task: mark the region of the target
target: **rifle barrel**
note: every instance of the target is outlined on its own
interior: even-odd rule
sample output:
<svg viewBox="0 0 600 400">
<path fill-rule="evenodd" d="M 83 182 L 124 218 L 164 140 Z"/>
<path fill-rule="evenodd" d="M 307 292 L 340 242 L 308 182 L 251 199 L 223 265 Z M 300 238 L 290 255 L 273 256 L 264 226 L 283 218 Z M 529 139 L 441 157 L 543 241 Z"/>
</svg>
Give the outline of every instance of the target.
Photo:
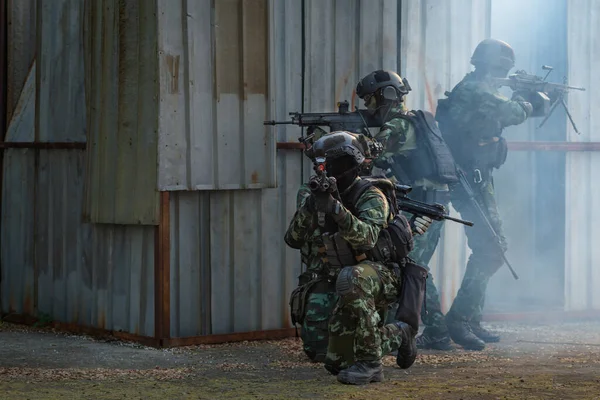
<svg viewBox="0 0 600 400">
<path fill-rule="evenodd" d="M 294 124 L 294 122 L 292 121 L 283 121 L 267 120 L 269 121 L 264 121 L 264 125 L 281 125 Z"/>
<path fill-rule="evenodd" d="M 460 219 L 448 216 L 445 216 L 445 219 L 448 220 L 460 223 L 467 226 L 473 226 L 474 224 L 473 222 Z"/>
</svg>

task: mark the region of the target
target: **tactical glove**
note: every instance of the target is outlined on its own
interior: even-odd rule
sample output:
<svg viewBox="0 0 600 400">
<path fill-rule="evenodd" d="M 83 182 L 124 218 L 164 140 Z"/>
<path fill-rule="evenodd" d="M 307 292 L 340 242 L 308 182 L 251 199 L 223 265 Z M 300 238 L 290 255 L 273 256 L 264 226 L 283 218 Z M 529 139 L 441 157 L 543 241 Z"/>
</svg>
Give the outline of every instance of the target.
<svg viewBox="0 0 600 400">
<path fill-rule="evenodd" d="M 433 221 L 432 219 L 426 216 L 413 216 L 410 221 L 410 225 L 413 235 L 423 235 L 429 228 Z"/>
</svg>

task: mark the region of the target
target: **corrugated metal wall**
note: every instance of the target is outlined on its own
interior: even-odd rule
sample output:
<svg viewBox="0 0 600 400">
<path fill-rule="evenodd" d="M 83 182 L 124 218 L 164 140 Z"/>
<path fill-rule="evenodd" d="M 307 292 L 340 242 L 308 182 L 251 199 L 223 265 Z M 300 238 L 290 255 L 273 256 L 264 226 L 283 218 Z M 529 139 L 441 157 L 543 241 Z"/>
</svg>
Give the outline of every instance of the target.
<svg viewBox="0 0 600 400">
<path fill-rule="evenodd" d="M 254 189 L 275 187 L 275 139 L 270 128 L 262 125 L 270 113 L 268 71 L 269 52 L 268 47 L 269 29 L 267 7 L 268 2 L 264 0 L 158 0 L 158 36 L 160 93 L 159 110 L 159 165 L 158 188 L 162 190 Z"/>
<path fill-rule="evenodd" d="M 86 184 L 86 214 L 92 223 L 101 223 L 157 225 L 159 217 L 159 196 L 156 189 L 157 171 L 158 86 L 157 78 L 158 64 L 156 56 L 157 46 L 156 5 L 154 1 L 140 0 L 121 1 L 113 0 L 87 0 L 86 4 L 85 21 L 85 61 L 87 113 L 87 124 L 89 143 L 87 165 L 88 170 Z"/>
<path fill-rule="evenodd" d="M 600 187 L 598 183 L 598 171 L 600 171 L 600 154 L 589 152 L 574 152 L 567 155 L 566 174 L 566 258 L 565 287 L 566 306 L 567 310 L 600 309 L 600 271 L 598 264 L 600 257 L 600 211 L 597 206 L 600 202 Z M 600 2 L 593 0 L 569 0 L 567 12 L 568 34 L 568 74 L 569 82 L 586 87 L 586 91 L 574 93 L 568 97 L 568 103 L 581 135 L 579 135 L 568 125 L 568 139 L 577 142 L 600 142 L 600 118 L 595 111 L 600 103 L 600 83 L 596 74 L 597 66 L 600 62 Z"/>
<path fill-rule="evenodd" d="M 489 22 L 490 0 L 421 0 L 421 1 L 402 1 L 400 38 L 401 48 L 401 74 L 407 78 L 413 90 L 407 97 L 407 106 L 412 109 L 423 109 L 434 112 L 437 106 L 437 99 L 444 97 L 444 91 L 451 90 L 471 69 L 470 60 L 471 54 L 478 42 L 489 36 L 490 27 Z M 436 285 L 441 293 L 442 309 L 447 310 L 459 288 L 470 251 L 467 246 L 463 226 L 452 222 L 446 222 L 443 231 L 442 239 L 430 264 Z"/>
<path fill-rule="evenodd" d="M 83 150 L 53 150 L 9 149 L 5 154 L 3 169 L 2 236 L 1 250 L 2 276 L 1 288 L 3 312 L 36 315 L 46 314 L 56 321 L 73 323 L 100 328 L 120 330 L 150 336 L 154 334 L 154 227 L 103 226 L 86 224 L 82 219 L 85 154 Z M 42 141 L 85 141 L 85 120 L 83 66 L 83 2 L 71 0 L 39 0 L 28 8 L 20 1 L 18 5 L 37 13 L 39 35 L 27 35 L 30 41 L 19 42 L 18 46 L 37 48 L 37 68 L 31 70 L 24 91 L 16 81 L 9 81 L 14 91 L 22 91 L 20 103 L 14 111 L 7 141 L 33 141 L 34 137 Z M 29 53 L 14 50 L 11 65 L 29 68 Z M 15 76 L 27 76 L 28 71 L 14 71 Z M 18 11 L 9 10 L 10 16 Z M 36 43 L 36 36 L 42 39 Z"/>
<path fill-rule="evenodd" d="M 361 76 L 379 68 L 398 69 L 399 28 L 397 21 L 400 16 L 405 25 L 401 29 L 403 55 L 402 64 L 414 89 L 411 107 L 423 107 L 426 84 L 442 92 L 461 79 L 469 69 L 469 59 L 473 48 L 487 33 L 488 1 L 413 1 L 400 3 L 392 0 L 306 0 L 302 28 L 302 2 L 290 0 L 270 0 L 270 88 L 271 118 L 283 120 L 289 111 L 334 111 L 339 100 L 352 99 L 356 83 Z M 259 191 L 171 192 L 171 334 L 175 337 L 289 327 L 287 301 L 300 270 L 299 253 L 287 248 L 282 238 L 295 209 L 295 197 L 299 185 L 310 172 L 310 164 L 303 160 L 300 152 L 280 149 L 277 155 L 278 188 Z M 452 283 L 443 285 L 446 297 L 453 296 L 458 287 L 465 263 L 466 251 L 461 226 L 447 227 L 443 255 L 436 258 L 436 279 L 452 277 Z M 422 74 L 416 43 L 428 43 L 422 54 L 432 59 L 448 45 L 454 51 L 450 62 Z M 299 128 L 279 127 L 275 130 L 278 141 L 295 141 L 300 134 Z M 304 72 L 302 49 L 302 30 L 305 34 Z M 464 21 L 464 9 L 470 10 L 468 25 Z M 461 26 L 450 30 L 451 24 Z M 441 275 L 442 261 L 446 267 Z"/>
<path fill-rule="evenodd" d="M 290 326 L 287 299 L 295 286 L 300 272 L 299 252 L 287 248 L 283 240 L 283 234 L 295 209 L 296 192 L 301 182 L 302 156 L 299 152 L 282 150 L 277 153 L 278 187 L 274 189 L 206 192 L 171 192 L 171 336 L 178 337 L 272 329 Z M 272 113 L 268 119 L 286 119 L 288 111 L 300 110 L 302 106 L 302 49 L 301 2 L 296 0 L 272 0 L 268 2 L 270 31 L 269 100 Z M 293 141 L 301 134 L 298 128 L 281 126 L 267 132 L 279 141 Z M 259 131 L 248 139 L 262 135 L 262 119 Z M 231 160 L 237 156 L 228 155 L 224 160 Z M 201 42 L 204 38 L 198 35 L 194 40 Z M 212 103 L 204 103 L 203 107 L 210 108 Z"/>
</svg>

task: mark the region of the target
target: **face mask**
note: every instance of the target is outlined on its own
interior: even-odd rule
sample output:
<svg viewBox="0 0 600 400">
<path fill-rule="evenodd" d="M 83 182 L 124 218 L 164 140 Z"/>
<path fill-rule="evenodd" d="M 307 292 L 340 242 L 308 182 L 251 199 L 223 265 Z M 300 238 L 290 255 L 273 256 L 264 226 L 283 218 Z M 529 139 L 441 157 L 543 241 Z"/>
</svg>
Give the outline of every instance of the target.
<svg viewBox="0 0 600 400">
<path fill-rule="evenodd" d="M 367 109 L 371 111 L 375 111 L 377 108 L 377 102 L 375 96 L 371 95 L 370 94 L 368 98 L 365 98 L 365 105 Z"/>
</svg>

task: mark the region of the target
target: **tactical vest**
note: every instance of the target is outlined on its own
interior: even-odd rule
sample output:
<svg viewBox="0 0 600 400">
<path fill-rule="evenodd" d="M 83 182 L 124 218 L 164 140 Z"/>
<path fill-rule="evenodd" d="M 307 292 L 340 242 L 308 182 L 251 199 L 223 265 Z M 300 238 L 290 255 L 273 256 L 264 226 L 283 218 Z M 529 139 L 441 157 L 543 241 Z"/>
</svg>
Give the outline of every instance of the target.
<svg viewBox="0 0 600 400">
<path fill-rule="evenodd" d="M 413 241 L 412 232 L 408 222 L 399 209 L 394 186 L 387 178 L 365 177 L 355 184 L 348 193 L 344 193 L 344 203 L 351 205 L 348 209 L 357 216 L 356 205 L 361 196 L 371 187 L 377 187 L 385 196 L 389 205 L 392 220 L 389 222 L 387 227 L 381 230 L 376 245 L 371 249 L 366 252 L 368 258 L 374 261 L 385 263 L 402 263 L 413 248 Z"/>
<path fill-rule="evenodd" d="M 409 152 L 407 156 L 401 155 L 394 156 L 394 161 L 396 164 L 395 174 L 404 176 L 396 176 L 402 183 L 409 184 L 424 178 L 441 183 L 451 184 L 458 181 L 455 168 L 455 162 L 451 152 L 443 138 L 431 113 L 419 110 L 404 114 L 396 114 L 393 118 L 401 118 L 409 121 L 415 127 L 417 149 Z"/>
</svg>

